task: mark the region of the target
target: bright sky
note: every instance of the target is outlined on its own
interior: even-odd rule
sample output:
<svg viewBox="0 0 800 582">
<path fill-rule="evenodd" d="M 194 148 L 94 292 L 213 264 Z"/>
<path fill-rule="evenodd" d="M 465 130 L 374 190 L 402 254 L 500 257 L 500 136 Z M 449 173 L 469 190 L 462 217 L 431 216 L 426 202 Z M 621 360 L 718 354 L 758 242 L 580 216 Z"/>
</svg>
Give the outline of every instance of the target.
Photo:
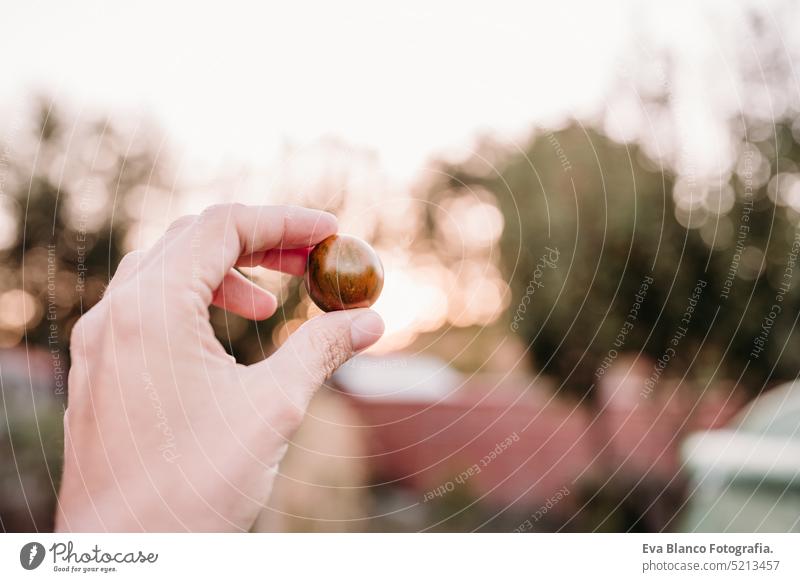
<svg viewBox="0 0 800 582">
<path fill-rule="evenodd" d="M 411 175 L 430 154 L 463 142 L 481 129 L 523 131 L 535 120 L 561 117 L 570 110 L 595 107 L 614 72 L 613 60 L 629 38 L 631 11 L 620 2 L 481 3 L 408 1 L 389 4 L 373 2 L 280 2 L 264 8 L 258 3 L 234 1 L 185 4 L 150 1 L 118 3 L 53 1 L 13 2 L 4 11 L 0 50 L 0 100 L 7 103 L 37 87 L 81 107 L 151 112 L 166 128 L 181 149 L 210 163 L 232 160 L 259 163 L 272 159 L 285 139 L 301 144 L 325 135 L 340 135 L 349 143 L 378 150 L 382 165 L 398 178 Z"/>
<path fill-rule="evenodd" d="M 483 2 L 406 0 L 393 3 L 363 1 L 254 3 L 241 1 L 176 3 L 151 0 L 110 3 L 102 1 L 11 1 L 2 14 L 0 41 L 0 129 L 34 91 L 70 107 L 76 116 L 106 113 L 150 117 L 165 129 L 184 174 L 212 177 L 231 167 L 249 167 L 271 173 L 286 142 L 301 149 L 331 135 L 356 148 L 378 152 L 378 164 L 397 188 L 375 193 L 387 201 L 418 175 L 427 159 L 440 154 L 463 155 L 477 134 L 490 133 L 504 139 L 524 139 L 533 124 L 554 124 L 570 116 L 582 117 L 603 111 L 624 67 L 633 61 L 646 66 L 630 73 L 671 96 L 680 112 L 666 124 L 682 139 L 685 156 L 695 167 L 718 169 L 721 159 L 731 158 L 731 145 L 715 121 L 736 114 L 742 107 L 735 72 L 737 57 L 751 42 L 743 33 L 747 6 L 765 6 L 760 0 L 747 0 L 734 7 L 726 0 L 637 3 L 632 0 L 519 2 Z M 633 102 L 618 103 L 611 133 L 621 137 L 648 124 L 634 95 Z M 409 328 L 407 285 L 386 289 L 384 302 L 395 300 L 398 319 L 389 327 L 399 333 Z M 675 77 L 668 76 L 649 55 L 667 49 Z M 427 297 L 432 307 L 418 313 L 440 312 L 441 293 L 432 288 Z M 299 179 L 312 172 L 307 160 L 300 160 Z M 425 320 L 414 329 L 441 324 Z M 784 41 L 798 45 L 796 33 Z"/>
<path fill-rule="evenodd" d="M 533 2 L 482 2 L 409 0 L 393 3 L 348 0 L 333 2 L 162 2 L 155 0 L 129 2 L 28 0 L 8 3 L 3 12 L 0 39 L 0 105 L 18 102 L 29 90 L 42 89 L 60 101 L 91 110 L 146 112 L 162 123 L 181 152 L 211 168 L 222 162 L 269 163 L 287 140 L 301 146 L 323 136 L 338 135 L 351 145 L 377 150 L 382 165 L 394 178 L 412 177 L 428 157 L 445 149 L 469 147 L 469 138 L 481 131 L 521 137 L 532 123 L 556 121 L 569 113 L 594 111 L 601 107 L 621 63 L 642 50 L 668 46 L 675 55 L 676 66 L 685 69 L 689 83 L 671 88 L 683 101 L 701 105 L 686 114 L 685 126 L 693 127 L 720 104 L 701 106 L 714 94 L 714 86 L 701 81 L 721 77 L 716 90 L 722 94 L 735 51 L 748 45 L 740 30 L 748 6 L 759 6 L 762 13 L 774 2 L 747 0 L 734 6 L 724 0 L 637 3 L 632 0 Z"/>
</svg>

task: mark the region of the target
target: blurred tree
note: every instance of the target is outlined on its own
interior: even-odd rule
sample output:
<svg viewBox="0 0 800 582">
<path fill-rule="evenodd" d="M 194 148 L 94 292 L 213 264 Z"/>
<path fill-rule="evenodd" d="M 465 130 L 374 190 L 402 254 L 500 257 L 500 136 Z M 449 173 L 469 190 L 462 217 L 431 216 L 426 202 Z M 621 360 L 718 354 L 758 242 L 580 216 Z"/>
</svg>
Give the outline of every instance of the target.
<svg viewBox="0 0 800 582">
<path fill-rule="evenodd" d="M 597 131 L 577 125 L 534 136 L 522 151 L 502 154 L 487 170 L 485 151 L 463 164 L 443 165 L 440 179 L 430 191 L 437 203 L 448 197 L 491 191 L 505 218 L 501 257 L 513 294 L 508 318 L 512 329 L 522 334 L 536 365 L 560 379 L 563 389 L 581 396 L 591 389 L 604 364 L 623 351 L 641 351 L 655 360 L 668 359 L 663 375 L 702 381 L 711 377 L 744 378 L 744 386 L 757 392 L 767 381 L 794 378 L 800 368 L 799 336 L 794 331 L 800 284 L 792 252 L 800 209 L 798 196 L 800 147 L 790 119 L 769 131 L 754 127 L 746 134 L 761 140 L 744 143 L 736 172 L 723 184 L 694 183 L 657 167 L 637 144 L 617 144 Z M 777 318 L 769 320 L 773 304 L 782 306 Z M 754 352 L 762 337 L 764 350 Z M 764 340 L 763 325 L 770 329 Z M 653 279 L 647 290 L 641 285 Z"/>
<path fill-rule="evenodd" d="M 99 300 L 124 251 L 125 242 L 135 218 L 133 208 L 146 196 L 160 196 L 167 192 L 168 176 L 151 135 L 119 129 L 106 121 L 71 120 L 45 99 L 34 100 L 31 117 L 20 121 L 0 139 L 5 155 L 0 166 L 0 208 L 5 229 L 0 240 L 0 348 L 11 348 L 0 353 L 0 382 L 3 394 L 0 415 L 4 420 L 0 436 L 0 456 L 9 460 L 0 472 L 0 528 L 9 531 L 51 530 L 63 448 L 62 415 L 66 402 L 70 331 L 76 320 Z"/>
<path fill-rule="evenodd" d="M 159 132 L 149 127 L 132 129 L 104 120 L 73 120 L 46 100 L 41 98 L 28 133 L 17 132 L 7 149 L 16 153 L 6 166 L 4 220 L 14 228 L 0 252 L 4 277 L 0 281 L 0 303 L 5 299 L 6 310 L 0 309 L 0 346 L 9 347 L 23 343 L 58 352 L 67 362 L 70 331 L 76 320 L 99 300 L 124 253 L 130 248 L 135 228 L 159 215 L 161 220 L 182 194 L 174 188 L 175 178 Z M 273 329 L 280 321 L 250 322 L 211 307 L 212 324 L 226 349 L 244 362 L 256 361 L 271 350 Z M 290 314 L 300 297 L 296 283 L 285 286 L 283 311 Z M 3 319 L 2 313 L 17 313 Z M 17 312 L 24 308 L 24 317 Z"/>
<path fill-rule="evenodd" d="M 108 121 L 71 122 L 48 102 L 41 100 L 28 135 L 17 135 L 12 147 L 19 155 L 9 167 L 14 179 L 8 181 L 9 191 L 4 193 L 15 202 L 4 206 L 15 226 L 15 235 L 0 253 L 7 274 L 0 283 L 0 292 L 26 307 L 24 320 L 9 317 L 0 321 L 3 344 L 7 347 L 22 341 L 29 346 L 42 346 L 67 358 L 69 333 L 77 318 L 97 302 L 123 254 L 125 239 L 133 221 L 129 207 L 132 199 L 163 193 L 168 178 L 156 149 L 147 144 L 145 137 L 116 130 Z"/>
</svg>

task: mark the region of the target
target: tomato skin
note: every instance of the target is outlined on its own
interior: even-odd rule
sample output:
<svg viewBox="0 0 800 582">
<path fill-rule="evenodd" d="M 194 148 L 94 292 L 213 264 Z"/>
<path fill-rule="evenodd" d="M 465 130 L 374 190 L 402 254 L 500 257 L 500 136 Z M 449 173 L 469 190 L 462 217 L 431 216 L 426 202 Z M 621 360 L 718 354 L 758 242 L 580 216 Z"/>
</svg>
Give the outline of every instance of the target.
<svg viewBox="0 0 800 582">
<path fill-rule="evenodd" d="M 381 292 L 384 281 L 384 270 L 378 255 L 368 243 L 354 236 L 343 234 L 335 234 L 318 243 L 309 254 L 305 276 L 305 287 L 310 297 L 319 308 L 326 312 L 349 309 L 368 307 L 375 303 Z"/>
</svg>

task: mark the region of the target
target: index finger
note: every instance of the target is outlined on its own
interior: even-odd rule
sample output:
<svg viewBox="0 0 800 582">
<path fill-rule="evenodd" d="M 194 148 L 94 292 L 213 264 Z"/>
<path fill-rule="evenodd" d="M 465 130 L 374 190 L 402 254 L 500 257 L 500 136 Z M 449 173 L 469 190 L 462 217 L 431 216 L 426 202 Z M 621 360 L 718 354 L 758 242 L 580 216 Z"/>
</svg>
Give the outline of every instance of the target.
<svg viewBox="0 0 800 582">
<path fill-rule="evenodd" d="M 337 231 L 338 226 L 336 217 L 328 212 L 295 206 L 248 206 L 241 204 L 224 204 L 210 207 L 203 212 L 192 226 L 181 233 L 172 248 L 176 251 L 167 260 L 166 269 L 184 270 L 187 263 L 191 265 L 191 277 L 198 280 L 208 293 L 209 301 L 212 293 L 221 283 L 223 279 L 240 257 L 272 249 L 306 248 L 314 245 Z"/>
</svg>

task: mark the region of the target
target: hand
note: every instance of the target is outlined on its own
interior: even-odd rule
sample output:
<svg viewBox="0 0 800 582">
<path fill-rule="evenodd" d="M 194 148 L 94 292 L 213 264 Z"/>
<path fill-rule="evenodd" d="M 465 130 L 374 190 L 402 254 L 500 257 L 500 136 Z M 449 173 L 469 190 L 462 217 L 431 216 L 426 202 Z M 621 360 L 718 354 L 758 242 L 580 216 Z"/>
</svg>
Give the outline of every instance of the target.
<svg viewBox="0 0 800 582">
<path fill-rule="evenodd" d="M 258 265 L 296 275 L 303 274 L 308 248 L 337 231 L 337 222 L 332 214 L 295 207 L 246 207 L 238 204 L 210 207 L 202 215 L 180 218 L 149 251 L 131 253 L 123 259 L 102 300 L 79 320 L 72 333 L 68 407 L 65 417 L 65 464 L 56 517 L 57 531 L 194 531 L 249 530 L 266 501 L 287 441 L 302 419 L 312 394 L 340 364 L 381 337 L 384 325 L 375 311 L 360 309 L 320 315 L 305 323 L 269 358 L 251 366 L 238 365 L 214 337 L 207 308 L 212 304 L 251 319 L 267 318 L 277 310 L 276 297 L 253 284 L 232 267 Z"/>
</svg>

